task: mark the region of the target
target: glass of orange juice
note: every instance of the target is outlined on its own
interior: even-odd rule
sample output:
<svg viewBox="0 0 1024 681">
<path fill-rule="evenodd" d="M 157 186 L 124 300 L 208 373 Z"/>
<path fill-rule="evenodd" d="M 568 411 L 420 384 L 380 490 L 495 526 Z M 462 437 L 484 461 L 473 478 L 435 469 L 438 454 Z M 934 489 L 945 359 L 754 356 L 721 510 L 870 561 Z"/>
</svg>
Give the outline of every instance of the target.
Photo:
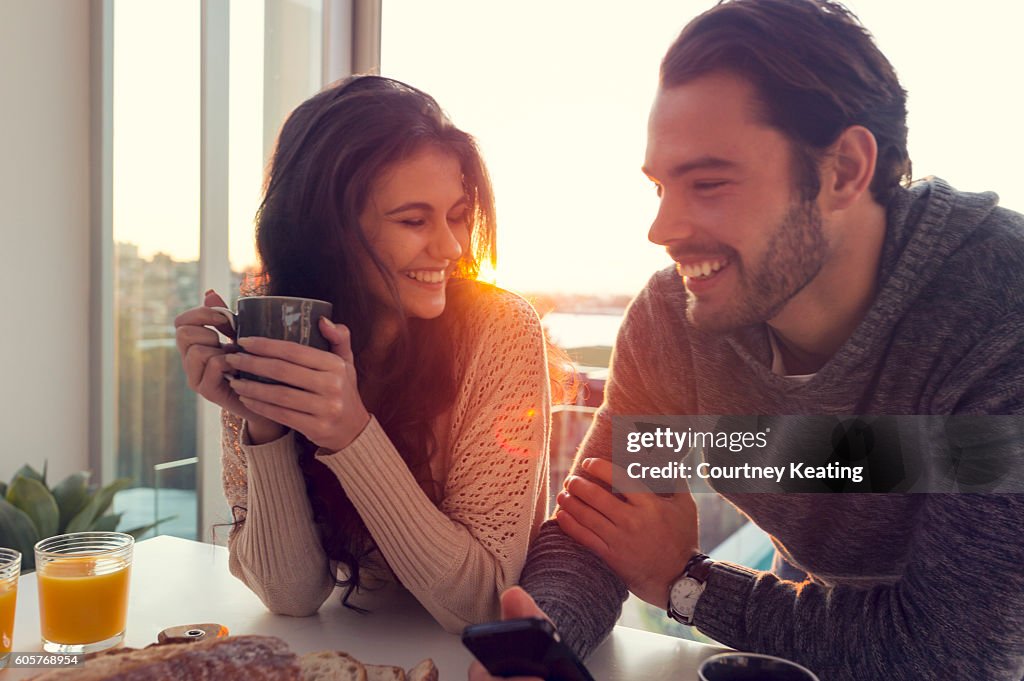
<svg viewBox="0 0 1024 681">
<path fill-rule="evenodd" d="M 7 548 L 0 548 L 0 660 L 11 651 L 15 614 L 17 587 L 22 558 L 21 552 Z"/>
<path fill-rule="evenodd" d="M 131 535 L 114 532 L 81 532 L 56 536 L 35 544 L 36 569 L 41 630 L 44 650 L 53 653 L 91 653 L 117 645 L 125 636 L 130 572 L 134 539 Z"/>
</svg>

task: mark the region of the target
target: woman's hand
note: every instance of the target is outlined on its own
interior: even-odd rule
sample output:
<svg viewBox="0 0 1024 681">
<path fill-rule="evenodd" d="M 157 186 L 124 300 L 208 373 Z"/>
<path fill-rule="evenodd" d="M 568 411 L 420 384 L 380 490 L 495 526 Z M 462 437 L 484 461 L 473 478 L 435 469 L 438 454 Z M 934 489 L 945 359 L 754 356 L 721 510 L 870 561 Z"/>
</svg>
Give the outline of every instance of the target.
<svg viewBox="0 0 1024 681">
<path fill-rule="evenodd" d="M 212 290 L 205 294 L 203 306 L 193 308 L 177 316 L 175 320 L 176 341 L 189 387 L 210 402 L 247 421 L 251 438 L 264 442 L 276 439 L 285 433 L 284 427 L 248 409 L 231 388 L 227 380 L 234 370 L 227 362 L 227 357 L 238 351 L 235 346 L 225 346 L 221 344 L 217 332 L 208 327 L 214 327 L 226 335 L 233 336 L 233 331 L 224 316 L 209 308 L 227 306 L 222 298 Z"/>
<path fill-rule="evenodd" d="M 248 411 L 301 433 L 319 447 L 332 451 L 344 449 L 360 434 L 370 420 L 359 393 L 348 329 L 321 316 L 320 330 L 331 346 L 331 351 L 327 352 L 293 342 L 259 337 L 241 338 L 238 343 L 246 352 L 228 355 L 224 359 L 231 368 L 279 381 L 284 385 L 275 385 L 237 378 L 229 378 L 231 388 Z"/>
</svg>

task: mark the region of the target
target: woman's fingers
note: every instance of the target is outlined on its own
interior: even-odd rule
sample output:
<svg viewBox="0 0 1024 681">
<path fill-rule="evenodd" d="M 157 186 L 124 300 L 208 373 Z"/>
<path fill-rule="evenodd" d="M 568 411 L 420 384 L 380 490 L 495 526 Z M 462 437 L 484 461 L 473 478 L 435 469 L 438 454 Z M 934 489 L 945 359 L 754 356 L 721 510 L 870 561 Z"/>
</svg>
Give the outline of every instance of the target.
<svg viewBox="0 0 1024 681">
<path fill-rule="evenodd" d="M 221 296 L 212 289 L 209 290 L 204 293 L 204 306 L 211 307 L 227 307 L 227 304 Z"/>
<path fill-rule="evenodd" d="M 220 348 L 220 341 L 216 332 L 208 328 L 200 326 L 188 325 L 186 326 L 181 326 L 176 329 L 176 344 L 180 354 L 184 357 L 191 345 L 201 345 Z"/>
<path fill-rule="evenodd" d="M 321 317 L 319 321 L 321 332 L 324 336 L 331 346 L 331 352 L 339 357 L 344 361 L 350 364 L 354 361 L 351 346 L 351 337 L 350 330 L 344 325 L 336 324 L 326 317 Z"/>
<path fill-rule="evenodd" d="M 177 316 L 174 321 L 175 327 L 179 328 L 187 326 L 192 326 L 203 327 L 207 326 L 215 328 L 226 336 L 233 336 L 234 332 L 231 325 L 222 313 L 205 306 L 201 306 L 186 311 Z"/>
<path fill-rule="evenodd" d="M 206 362 L 197 392 L 208 399 L 215 399 L 226 395 L 228 389 L 225 380 L 232 370 L 225 360 L 223 352 L 210 357 Z"/>
<path fill-rule="evenodd" d="M 318 415 L 323 408 L 323 400 L 306 391 L 297 389 L 290 386 L 269 384 L 240 378 L 229 378 L 230 386 L 239 396 L 257 400 L 294 411 L 311 415 Z"/>
<path fill-rule="evenodd" d="M 248 353 L 264 357 L 278 359 L 313 370 L 322 371 L 332 371 L 342 368 L 341 360 L 335 354 L 295 342 L 254 336 L 238 339 L 238 343 Z"/>
<path fill-rule="evenodd" d="M 315 418 L 307 414 L 299 412 L 253 398 L 239 395 L 239 399 L 244 406 L 255 414 L 292 429 L 303 434 L 312 441 L 318 431 L 317 422 Z"/>
<path fill-rule="evenodd" d="M 214 357 L 225 354 L 222 349 L 203 345 L 193 345 L 188 348 L 183 358 L 183 366 L 188 382 L 189 387 L 193 390 L 200 392 L 200 387 L 203 383 L 207 370 L 207 365 Z"/>
<path fill-rule="evenodd" d="M 311 392 L 319 392 L 325 380 L 323 372 L 307 368 L 291 361 L 256 355 L 245 352 L 229 354 L 226 360 L 231 367 L 237 370 L 285 383 L 290 386 Z M 243 344 L 244 349 L 248 347 Z"/>
</svg>

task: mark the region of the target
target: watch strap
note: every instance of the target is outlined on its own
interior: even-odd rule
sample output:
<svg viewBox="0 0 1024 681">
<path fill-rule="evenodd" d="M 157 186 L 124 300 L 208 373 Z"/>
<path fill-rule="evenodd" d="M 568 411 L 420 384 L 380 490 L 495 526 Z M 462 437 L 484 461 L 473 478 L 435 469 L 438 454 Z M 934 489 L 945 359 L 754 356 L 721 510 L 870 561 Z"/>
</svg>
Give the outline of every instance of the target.
<svg viewBox="0 0 1024 681">
<path fill-rule="evenodd" d="M 686 565 L 681 576 L 686 577 L 690 577 L 702 584 L 706 583 L 707 579 L 710 574 L 714 562 L 706 554 L 698 553 L 689 560 Z"/>
</svg>

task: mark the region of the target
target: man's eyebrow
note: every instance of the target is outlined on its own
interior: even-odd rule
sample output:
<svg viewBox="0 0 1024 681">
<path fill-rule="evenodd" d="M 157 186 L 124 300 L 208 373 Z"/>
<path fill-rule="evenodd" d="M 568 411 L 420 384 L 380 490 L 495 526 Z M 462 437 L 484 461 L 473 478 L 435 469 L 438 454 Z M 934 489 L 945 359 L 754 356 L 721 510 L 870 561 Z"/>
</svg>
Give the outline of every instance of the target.
<svg viewBox="0 0 1024 681">
<path fill-rule="evenodd" d="M 695 170 L 732 170 L 738 167 L 738 163 L 723 158 L 711 156 L 705 156 L 679 164 L 669 169 L 668 178 L 677 178 Z M 649 177 L 654 177 L 646 166 L 641 168 L 642 172 Z"/>
</svg>

